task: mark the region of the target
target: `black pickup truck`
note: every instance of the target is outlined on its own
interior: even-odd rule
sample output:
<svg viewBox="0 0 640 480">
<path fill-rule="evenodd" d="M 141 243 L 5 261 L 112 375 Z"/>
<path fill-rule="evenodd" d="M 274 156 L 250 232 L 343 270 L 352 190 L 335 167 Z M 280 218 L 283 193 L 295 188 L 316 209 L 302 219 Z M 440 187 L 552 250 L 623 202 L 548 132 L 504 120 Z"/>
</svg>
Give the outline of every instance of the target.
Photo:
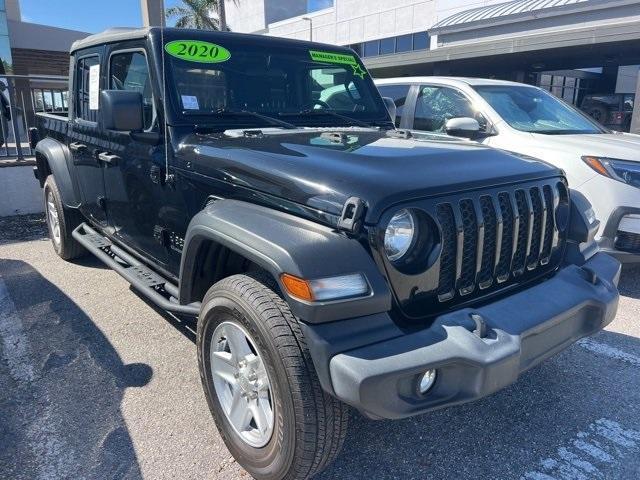
<svg viewBox="0 0 640 480">
<path fill-rule="evenodd" d="M 346 433 L 349 404 L 371 418 L 402 418 L 477 399 L 513 383 L 521 373 L 612 321 L 617 310 L 620 264 L 598 250 L 593 240 L 598 224 L 586 199 L 569 189 L 562 172 L 549 165 L 454 138 L 418 137 L 393 127 L 385 99 L 381 98 L 360 59 L 348 48 L 307 42 L 238 34 L 152 28 L 108 31 L 76 42 L 71 49 L 69 115 L 38 114 L 39 128 L 31 133 L 53 247 L 64 260 L 89 252 L 119 273 L 143 295 L 169 313 L 197 318 L 197 351 L 202 382 L 213 417 L 232 455 L 257 479 L 305 479 L 325 468 L 338 454 Z"/>
</svg>

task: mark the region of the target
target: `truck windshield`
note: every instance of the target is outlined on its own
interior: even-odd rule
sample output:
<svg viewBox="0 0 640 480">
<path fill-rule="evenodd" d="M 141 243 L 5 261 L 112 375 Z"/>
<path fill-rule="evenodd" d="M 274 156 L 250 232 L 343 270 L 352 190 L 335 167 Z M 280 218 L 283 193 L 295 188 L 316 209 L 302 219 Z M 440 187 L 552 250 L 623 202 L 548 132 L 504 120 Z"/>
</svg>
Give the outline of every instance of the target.
<svg viewBox="0 0 640 480">
<path fill-rule="evenodd" d="M 518 130 L 532 133 L 561 135 L 562 134 L 591 134 L 606 133 L 606 130 L 572 107 L 546 92 L 537 88 L 525 86 L 497 85 L 489 86 L 475 86 L 474 88 L 495 111 L 512 127 Z"/>
<path fill-rule="evenodd" d="M 270 125 L 265 116 L 282 120 L 297 126 L 354 126 L 390 124 L 387 111 L 367 72 L 355 55 L 348 51 L 322 52 L 291 46 L 276 52 L 267 45 L 261 46 L 243 44 L 234 49 L 233 40 L 223 45 L 231 54 L 226 60 L 215 63 L 201 63 L 172 54 L 166 57 L 170 66 L 169 74 L 174 85 L 172 89 L 174 106 L 188 122 L 222 125 L 226 128 L 247 127 L 262 127 Z M 228 112 L 255 112 L 261 115 L 232 115 Z"/>
</svg>

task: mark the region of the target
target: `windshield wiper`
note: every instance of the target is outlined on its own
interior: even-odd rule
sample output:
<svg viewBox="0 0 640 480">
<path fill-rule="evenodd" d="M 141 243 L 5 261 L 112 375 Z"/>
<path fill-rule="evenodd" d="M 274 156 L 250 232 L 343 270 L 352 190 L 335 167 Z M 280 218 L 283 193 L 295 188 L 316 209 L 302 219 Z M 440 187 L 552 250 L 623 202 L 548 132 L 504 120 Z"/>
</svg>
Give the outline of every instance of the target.
<svg viewBox="0 0 640 480">
<path fill-rule="evenodd" d="M 291 123 L 280 120 L 266 115 L 251 111 L 245 110 L 235 110 L 223 108 L 217 110 L 217 115 L 225 115 L 250 116 L 261 119 L 274 125 L 278 125 L 284 128 L 289 129 L 295 129 L 299 128 L 299 127 Z"/>
<path fill-rule="evenodd" d="M 278 114 L 281 116 L 306 115 L 329 115 L 349 121 L 353 125 L 371 128 L 375 127 L 372 124 L 344 115 L 333 110 L 325 109 L 307 109 L 296 112 L 282 112 Z"/>
<path fill-rule="evenodd" d="M 274 118 L 266 115 L 251 111 L 245 110 L 236 110 L 224 108 L 220 108 L 214 113 L 221 116 L 248 116 L 260 119 L 272 125 L 276 125 L 282 127 L 286 129 L 295 129 L 299 128 L 299 127 L 291 123 Z"/>
</svg>

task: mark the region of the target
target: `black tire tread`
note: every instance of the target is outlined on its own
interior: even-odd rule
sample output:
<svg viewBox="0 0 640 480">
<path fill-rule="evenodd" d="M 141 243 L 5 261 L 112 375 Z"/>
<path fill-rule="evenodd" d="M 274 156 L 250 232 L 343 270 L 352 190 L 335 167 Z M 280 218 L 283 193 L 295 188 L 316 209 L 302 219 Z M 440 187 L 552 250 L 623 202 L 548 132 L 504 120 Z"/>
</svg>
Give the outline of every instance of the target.
<svg viewBox="0 0 640 480">
<path fill-rule="evenodd" d="M 286 478 L 297 479 L 307 479 L 322 471 L 336 458 L 340 451 L 347 433 L 349 409 L 346 405 L 325 392 L 321 387 L 301 329 L 297 319 L 293 316 L 285 300 L 274 291 L 275 282 L 270 275 L 261 272 L 229 276 L 215 284 L 207 293 L 203 301 L 203 305 L 221 289 L 227 289 L 235 292 L 247 301 L 272 333 L 272 339 L 277 346 L 286 369 L 296 410 L 297 422 L 303 422 L 302 437 L 297 443 L 301 453 L 294 458 L 294 464 Z"/>
</svg>

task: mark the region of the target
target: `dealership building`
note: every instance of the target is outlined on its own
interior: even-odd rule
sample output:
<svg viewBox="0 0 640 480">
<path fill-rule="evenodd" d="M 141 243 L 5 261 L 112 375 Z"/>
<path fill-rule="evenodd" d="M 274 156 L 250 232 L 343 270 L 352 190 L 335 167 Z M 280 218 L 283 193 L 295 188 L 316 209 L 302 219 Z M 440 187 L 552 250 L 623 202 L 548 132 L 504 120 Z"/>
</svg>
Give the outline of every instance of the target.
<svg viewBox="0 0 640 480">
<path fill-rule="evenodd" d="M 375 77 L 442 75 L 485 77 L 512 80 L 540 86 L 569 102 L 579 106 L 586 94 L 618 94 L 623 101 L 620 108 L 635 109 L 633 129 L 640 129 L 640 110 L 633 98 L 640 85 L 640 0 L 517 0 L 508 2 L 487 0 L 398 0 L 391 2 L 379 0 L 258 0 L 234 2 L 227 0 L 227 18 L 232 31 L 304 39 L 349 46 L 361 55 L 366 65 Z"/>
</svg>

